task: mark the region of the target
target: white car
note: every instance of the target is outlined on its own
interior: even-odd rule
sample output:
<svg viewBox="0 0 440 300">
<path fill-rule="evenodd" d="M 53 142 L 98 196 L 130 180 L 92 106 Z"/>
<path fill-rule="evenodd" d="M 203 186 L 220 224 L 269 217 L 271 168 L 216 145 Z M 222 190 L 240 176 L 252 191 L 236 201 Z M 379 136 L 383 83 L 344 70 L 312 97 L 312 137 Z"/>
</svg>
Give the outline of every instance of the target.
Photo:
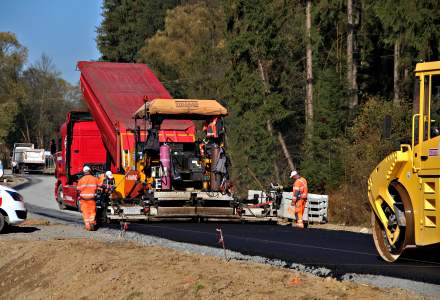
<svg viewBox="0 0 440 300">
<path fill-rule="evenodd" d="M 27 217 L 27 210 L 24 203 L 23 198 L 16 190 L 0 185 L 0 233 L 4 231 L 8 225 L 16 225 L 22 223 Z"/>
</svg>

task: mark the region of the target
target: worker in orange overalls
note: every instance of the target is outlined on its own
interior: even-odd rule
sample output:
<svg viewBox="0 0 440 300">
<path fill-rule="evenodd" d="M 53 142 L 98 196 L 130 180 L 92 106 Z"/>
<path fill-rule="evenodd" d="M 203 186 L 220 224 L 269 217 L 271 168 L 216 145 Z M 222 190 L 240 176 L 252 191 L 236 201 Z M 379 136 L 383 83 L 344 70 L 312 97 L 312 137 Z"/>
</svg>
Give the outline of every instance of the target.
<svg viewBox="0 0 440 300">
<path fill-rule="evenodd" d="M 307 200 L 308 192 L 307 182 L 305 178 L 301 177 L 297 171 L 293 170 L 290 175 L 290 178 L 294 179 L 293 190 L 292 205 L 295 206 L 295 214 L 296 218 L 294 223 L 292 223 L 292 227 L 304 228 L 303 217 L 305 206 Z"/>
<path fill-rule="evenodd" d="M 78 181 L 77 189 L 79 190 L 80 206 L 86 230 L 91 231 L 95 230 L 96 220 L 96 193 L 98 186 L 98 180 L 95 176 L 91 175 L 91 171 L 90 167 L 86 165 L 83 169 L 84 176 Z"/>
<path fill-rule="evenodd" d="M 206 136 L 206 137 L 211 138 L 218 138 L 218 134 L 217 127 L 218 117 L 214 117 L 212 120 L 208 121 L 206 121 L 203 127 L 204 132 L 205 130 Z"/>
<path fill-rule="evenodd" d="M 204 131 L 208 140 L 214 140 L 214 141 L 220 138 L 225 133 L 223 119 L 222 119 L 218 117 L 214 117 L 209 121 L 206 122 L 203 127 L 203 131 Z"/>
</svg>

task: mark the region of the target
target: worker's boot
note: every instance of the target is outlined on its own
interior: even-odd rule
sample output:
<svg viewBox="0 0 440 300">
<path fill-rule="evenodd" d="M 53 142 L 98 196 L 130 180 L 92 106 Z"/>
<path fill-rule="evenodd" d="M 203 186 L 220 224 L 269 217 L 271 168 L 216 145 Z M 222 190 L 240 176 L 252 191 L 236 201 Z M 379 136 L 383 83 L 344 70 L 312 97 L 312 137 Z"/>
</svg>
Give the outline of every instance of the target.
<svg viewBox="0 0 440 300">
<path fill-rule="evenodd" d="M 292 222 L 287 221 L 289 220 L 285 218 L 281 218 L 277 220 L 277 224 L 283 226 L 288 225 Z"/>
<path fill-rule="evenodd" d="M 298 228 L 302 228 L 302 229 L 304 228 L 304 224 L 302 220 L 298 220 L 297 222 L 293 223 L 293 227 Z"/>
<path fill-rule="evenodd" d="M 86 222 L 85 224 L 85 228 L 87 231 L 91 231 L 91 226 L 90 222 Z"/>
</svg>

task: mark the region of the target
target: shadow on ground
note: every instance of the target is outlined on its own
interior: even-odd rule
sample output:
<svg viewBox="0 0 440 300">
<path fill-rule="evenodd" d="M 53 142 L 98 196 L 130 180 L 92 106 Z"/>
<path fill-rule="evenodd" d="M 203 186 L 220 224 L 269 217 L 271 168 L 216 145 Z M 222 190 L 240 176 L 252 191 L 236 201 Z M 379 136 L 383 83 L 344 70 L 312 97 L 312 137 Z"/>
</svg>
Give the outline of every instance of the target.
<svg viewBox="0 0 440 300">
<path fill-rule="evenodd" d="M 39 228 L 30 226 L 25 227 L 15 226 L 9 226 L 4 233 L 5 234 L 22 233 L 32 233 L 40 230 Z"/>
</svg>

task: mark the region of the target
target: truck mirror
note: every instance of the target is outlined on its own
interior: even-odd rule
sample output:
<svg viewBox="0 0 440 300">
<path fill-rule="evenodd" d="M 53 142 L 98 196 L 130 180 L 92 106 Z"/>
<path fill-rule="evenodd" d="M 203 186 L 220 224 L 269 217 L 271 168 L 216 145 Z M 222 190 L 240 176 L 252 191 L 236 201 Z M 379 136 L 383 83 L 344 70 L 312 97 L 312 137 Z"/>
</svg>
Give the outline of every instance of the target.
<svg viewBox="0 0 440 300">
<path fill-rule="evenodd" d="M 391 135 L 392 119 L 393 118 L 389 115 L 385 115 L 384 119 L 383 132 L 383 138 L 388 139 L 390 139 Z"/>
</svg>

